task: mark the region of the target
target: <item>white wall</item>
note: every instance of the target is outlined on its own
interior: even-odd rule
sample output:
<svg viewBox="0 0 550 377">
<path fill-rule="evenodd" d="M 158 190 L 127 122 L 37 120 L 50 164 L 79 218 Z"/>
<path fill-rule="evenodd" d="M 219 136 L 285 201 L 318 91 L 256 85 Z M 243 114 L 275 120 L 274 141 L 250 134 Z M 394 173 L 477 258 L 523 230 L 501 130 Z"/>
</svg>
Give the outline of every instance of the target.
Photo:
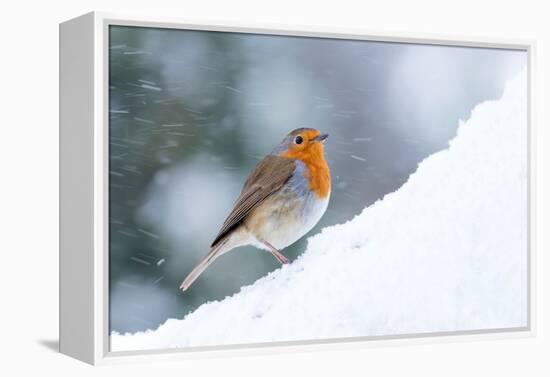
<svg viewBox="0 0 550 377">
<path fill-rule="evenodd" d="M 549 301 L 548 257 L 542 253 L 548 249 L 550 239 L 542 234 L 550 222 L 549 199 L 550 183 L 548 166 L 542 165 L 550 159 L 548 145 L 550 141 L 548 100 L 550 96 L 550 27 L 541 1 L 524 0 L 508 5 L 501 1 L 381 1 L 371 4 L 361 1 L 322 2 L 310 0 L 298 2 L 294 0 L 243 1 L 94 0 L 46 2 L 21 0 L 2 3 L 0 28 L 2 76 L 0 80 L 1 110 L 0 164 L 1 168 L 2 270 L 0 274 L 0 290 L 4 301 L 0 313 L 3 330 L 1 375 L 10 375 L 46 371 L 79 376 L 100 374 L 141 376 L 162 375 L 231 375 L 231 370 L 246 375 L 282 376 L 295 371 L 310 374 L 344 375 L 419 374 L 426 376 L 503 375 L 548 375 L 550 368 L 547 355 L 550 348 Z M 188 361 L 184 363 L 155 364 L 94 369 L 51 351 L 43 344 L 50 345 L 57 340 L 58 237 L 57 216 L 58 169 L 57 162 L 58 23 L 91 10 L 100 10 L 174 16 L 204 20 L 228 20 L 249 22 L 360 28 L 382 31 L 415 32 L 475 36 L 538 39 L 536 88 L 539 158 L 537 184 L 539 196 L 537 209 L 538 231 L 538 338 L 532 339 L 486 341 L 471 343 L 465 342 L 308 353 Z"/>
</svg>

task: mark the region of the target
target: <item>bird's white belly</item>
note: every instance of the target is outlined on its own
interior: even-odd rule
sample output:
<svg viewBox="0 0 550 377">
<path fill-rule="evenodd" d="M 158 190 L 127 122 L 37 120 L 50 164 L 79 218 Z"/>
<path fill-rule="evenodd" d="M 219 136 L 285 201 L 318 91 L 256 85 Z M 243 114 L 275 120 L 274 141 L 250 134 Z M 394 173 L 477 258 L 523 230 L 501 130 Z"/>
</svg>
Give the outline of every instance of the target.
<svg viewBox="0 0 550 377">
<path fill-rule="evenodd" d="M 274 247 L 281 250 L 297 241 L 312 229 L 318 222 L 326 211 L 328 205 L 330 194 L 325 198 L 320 199 L 312 193 L 305 198 L 301 198 L 291 193 L 287 193 L 284 198 L 276 196 L 271 198 L 262 204 L 258 209 L 255 224 L 248 224 L 256 238 L 260 238 L 268 242 Z M 266 249 L 265 245 L 257 241 L 252 243 L 259 248 Z"/>
</svg>

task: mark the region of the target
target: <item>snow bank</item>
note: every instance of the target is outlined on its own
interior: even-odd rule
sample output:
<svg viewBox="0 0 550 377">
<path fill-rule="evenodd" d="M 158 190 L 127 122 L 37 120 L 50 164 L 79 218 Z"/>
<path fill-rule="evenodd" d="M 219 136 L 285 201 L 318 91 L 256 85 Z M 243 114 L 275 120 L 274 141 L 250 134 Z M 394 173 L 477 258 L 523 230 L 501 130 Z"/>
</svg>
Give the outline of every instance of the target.
<svg viewBox="0 0 550 377">
<path fill-rule="evenodd" d="M 111 337 L 112 351 L 301 340 L 516 327 L 527 326 L 527 154 L 526 75 L 524 71 L 509 83 L 501 99 L 477 105 L 467 122 L 461 123 L 456 137 L 450 144 L 450 148 L 427 158 L 401 188 L 365 210 L 351 221 L 327 228 L 309 239 L 307 250 L 296 261 L 273 272 L 222 301 L 206 303 L 181 320 L 171 319 L 153 331 L 122 335 L 114 333 Z"/>
</svg>

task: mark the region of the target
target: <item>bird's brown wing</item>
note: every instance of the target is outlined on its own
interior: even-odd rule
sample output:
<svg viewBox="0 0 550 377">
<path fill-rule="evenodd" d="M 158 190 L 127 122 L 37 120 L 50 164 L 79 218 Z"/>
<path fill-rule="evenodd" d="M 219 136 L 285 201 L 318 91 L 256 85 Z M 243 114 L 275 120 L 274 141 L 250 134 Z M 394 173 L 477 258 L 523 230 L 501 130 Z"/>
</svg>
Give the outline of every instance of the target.
<svg viewBox="0 0 550 377">
<path fill-rule="evenodd" d="M 258 164 L 254 170 L 247 179 L 239 197 L 236 201 L 233 208 L 211 246 L 213 247 L 238 225 L 249 213 L 268 197 L 282 187 L 290 178 L 295 169 L 295 163 L 290 159 L 273 155 L 269 155 L 262 159 Z"/>
</svg>

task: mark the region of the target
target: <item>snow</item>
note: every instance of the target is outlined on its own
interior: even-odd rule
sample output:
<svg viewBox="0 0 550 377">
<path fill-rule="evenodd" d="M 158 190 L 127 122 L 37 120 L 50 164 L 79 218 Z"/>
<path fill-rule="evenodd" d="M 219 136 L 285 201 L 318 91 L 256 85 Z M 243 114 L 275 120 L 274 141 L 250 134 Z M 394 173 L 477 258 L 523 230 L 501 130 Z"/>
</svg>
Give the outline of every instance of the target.
<svg viewBox="0 0 550 377">
<path fill-rule="evenodd" d="M 182 319 L 169 319 L 156 330 L 124 335 L 113 333 L 111 337 L 111 351 L 118 351 L 338 338 L 525 327 L 527 323 L 527 107 L 526 70 L 509 82 L 501 99 L 480 104 L 473 110 L 468 121 L 460 123 L 457 135 L 450 143 L 450 147 L 425 159 L 402 187 L 364 210 L 350 222 L 326 228 L 308 240 L 307 249 L 296 261 L 271 273 L 224 300 L 206 303 Z"/>
</svg>

